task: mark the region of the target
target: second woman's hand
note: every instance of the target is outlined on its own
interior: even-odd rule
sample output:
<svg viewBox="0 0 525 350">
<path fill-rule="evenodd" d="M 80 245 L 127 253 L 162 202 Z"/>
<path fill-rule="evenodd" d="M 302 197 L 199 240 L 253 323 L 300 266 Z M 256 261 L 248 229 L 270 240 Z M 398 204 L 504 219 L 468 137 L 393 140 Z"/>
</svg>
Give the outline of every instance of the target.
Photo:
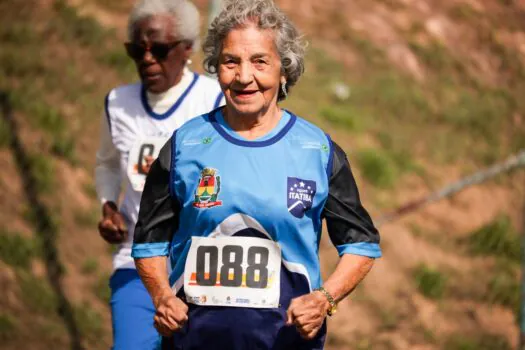
<svg viewBox="0 0 525 350">
<path fill-rule="evenodd" d="M 103 204 L 102 211 L 102 220 L 99 222 L 98 227 L 99 233 L 103 239 L 109 243 L 114 244 L 122 243 L 127 239 L 128 231 L 124 219 L 122 215 L 119 211 L 117 206 L 114 202 L 108 201 Z"/>
</svg>

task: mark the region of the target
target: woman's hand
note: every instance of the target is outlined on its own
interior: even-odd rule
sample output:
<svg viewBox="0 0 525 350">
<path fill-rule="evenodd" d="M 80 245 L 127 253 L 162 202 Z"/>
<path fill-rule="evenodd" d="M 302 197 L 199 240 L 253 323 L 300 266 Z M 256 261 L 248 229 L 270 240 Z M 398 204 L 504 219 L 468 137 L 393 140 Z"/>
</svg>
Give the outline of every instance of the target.
<svg viewBox="0 0 525 350">
<path fill-rule="evenodd" d="M 315 291 L 297 298 L 293 298 L 287 311 L 287 325 L 294 325 L 304 339 L 313 339 L 316 335 L 322 326 L 330 305 L 326 297 L 320 291 Z"/>
<path fill-rule="evenodd" d="M 109 243 L 114 244 L 121 243 L 125 241 L 127 237 L 128 231 L 126 226 L 122 215 L 114 202 L 108 201 L 102 206 L 103 217 L 98 226 L 99 233 L 102 237 L 105 240 Z"/>
<path fill-rule="evenodd" d="M 154 317 L 154 325 L 157 330 L 162 336 L 169 337 L 175 332 L 180 330 L 188 320 L 187 311 L 188 313 L 188 307 L 181 299 L 173 295 L 168 295 L 158 299 L 156 303 L 156 313 Z"/>
</svg>

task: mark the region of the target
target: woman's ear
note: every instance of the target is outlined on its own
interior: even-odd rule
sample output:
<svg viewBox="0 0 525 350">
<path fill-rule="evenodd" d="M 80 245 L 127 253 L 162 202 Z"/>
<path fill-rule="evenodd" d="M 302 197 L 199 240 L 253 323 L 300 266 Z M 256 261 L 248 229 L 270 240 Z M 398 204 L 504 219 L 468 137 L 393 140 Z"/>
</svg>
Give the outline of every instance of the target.
<svg viewBox="0 0 525 350">
<path fill-rule="evenodd" d="M 184 53 L 184 57 L 186 61 L 190 59 L 190 58 L 193 53 L 193 43 L 191 42 L 187 42 L 186 44 L 185 42 Z"/>
</svg>

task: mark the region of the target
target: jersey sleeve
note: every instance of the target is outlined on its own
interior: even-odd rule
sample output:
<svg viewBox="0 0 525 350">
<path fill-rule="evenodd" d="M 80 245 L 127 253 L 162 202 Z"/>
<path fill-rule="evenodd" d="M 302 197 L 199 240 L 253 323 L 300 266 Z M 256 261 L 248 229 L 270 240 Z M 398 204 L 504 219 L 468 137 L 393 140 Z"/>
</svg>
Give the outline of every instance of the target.
<svg viewBox="0 0 525 350">
<path fill-rule="evenodd" d="M 332 142 L 332 153 L 333 151 L 331 174 L 329 180 L 329 194 L 323 210 L 323 216 L 326 221 L 329 235 L 332 242 L 336 247 L 340 255 L 347 254 L 352 254 L 376 258 L 381 257 L 381 250 L 379 246 L 380 239 L 378 231 L 374 225 L 370 216 L 361 203 L 358 189 L 345 153 L 335 142 Z"/>
<path fill-rule="evenodd" d="M 145 258 L 157 256 L 167 256 L 169 252 L 169 247 L 173 234 L 178 226 L 179 206 L 178 201 L 171 196 L 170 189 L 171 149 L 171 138 L 162 148 L 157 159 L 153 163 L 147 177 L 141 199 L 140 208 L 134 234 L 134 240 L 132 250 L 132 258 Z"/>
<path fill-rule="evenodd" d="M 99 148 L 96 154 L 95 181 L 97 196 L 102 204 L 109 201 L 117 202 L 120 191 L 121 180 L 120 157 L 120 153 L 114 145 L 112 139 L 110 131 L 109 116 L 107 110 L 101 117 L 100 138 Z"/>
</svg>

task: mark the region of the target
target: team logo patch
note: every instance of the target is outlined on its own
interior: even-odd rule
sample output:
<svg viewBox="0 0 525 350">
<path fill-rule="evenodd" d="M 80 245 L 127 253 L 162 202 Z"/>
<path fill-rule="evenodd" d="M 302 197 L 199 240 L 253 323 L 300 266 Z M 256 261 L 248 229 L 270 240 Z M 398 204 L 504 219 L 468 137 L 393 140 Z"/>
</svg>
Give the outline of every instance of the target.
<svg viewBox="0 0 525 350">
<path fill-rule="evenodd" d="M 220 177 L 217 170 L 212 168 L 204 168 L 201 172 L 199 184 L 195 193 L 195 198 L 193 206 L 197 208 L 208 208 L 222 205 L 222 201 L 218 200 L 218 195 L 219 195 L 221 186 Z"/>
<path fill-rule="evenodd" d="M 316 191 L 316 182 L 309 180 L 305 180 L 293 177 L 287 177 L 288 190 L 287 201 L 288 211 L 293 215 L 298 218 L 302 218 L 307 210 L 311 209 L 313 201 Z"/>
</svg>

